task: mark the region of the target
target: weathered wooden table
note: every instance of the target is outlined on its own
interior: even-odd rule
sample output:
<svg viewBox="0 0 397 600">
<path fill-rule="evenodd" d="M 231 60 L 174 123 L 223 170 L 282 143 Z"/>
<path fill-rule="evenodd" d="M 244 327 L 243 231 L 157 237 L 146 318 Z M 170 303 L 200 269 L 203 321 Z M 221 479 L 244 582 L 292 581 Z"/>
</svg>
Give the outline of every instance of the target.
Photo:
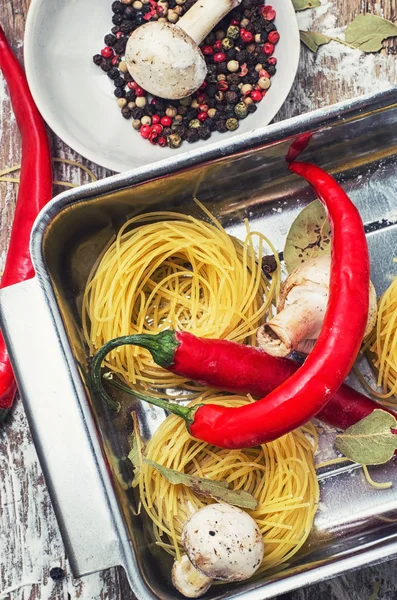
<svg viewBox="0 0 397 600">
<path fill-rule="evenodd" d="M 133 597 L 122 569 L 113 569 L 78 580 L 72 580 L 68 563 L 48 494 L 39 465 L 21 403 L 17 401 L 15 408 L 0 433 L 0 600 L 59 600 L 63 599 L 102 600 L 131 600 Z M 384 89 L 397 83 L 396 41 L 387 43 L 384 51 L 377 55 L 365 55 L 335 43 L 325 46 L 315 56 L 302 47 L 299 71 L 293 90 L 276 119 L 281 120 L 310 110 L 373 91 Z M 347 575 L 288 595 L 288 600 L 391 600 L 397 598 L 396 561 Z M 397 0 L 322 0 L 322 8 L 298 14 L 301 29 L 320 30 L 334 36 L 360 12 L 374 12 L 394 21 L 397 19 Z M 0 169 L 20 162 L 20 139 L 12 114 L 4 82 L 0 77 Z M 29 0 L 0 0 L 0 21 L 18 56 L 22 59 L 23 33 Z M 0 183 L 1 224 L 0 229 L 0 272 L 3 266 L 13 214 L 16 191 L 15 185 Z M 53 135 L 52 139 L 54 156 L 81 161 L 92 169 L 100 179 L 111 174 L 105 170 L 85 161 Z M 81 184 L 86 182 L 85 175 L 81 170 L 63 165 L 56 165 L 56 179 Z M 66 578 L 57 584 L 48 576 L 51 568 L 60 566 L 65 569 Z"/>
</svg>

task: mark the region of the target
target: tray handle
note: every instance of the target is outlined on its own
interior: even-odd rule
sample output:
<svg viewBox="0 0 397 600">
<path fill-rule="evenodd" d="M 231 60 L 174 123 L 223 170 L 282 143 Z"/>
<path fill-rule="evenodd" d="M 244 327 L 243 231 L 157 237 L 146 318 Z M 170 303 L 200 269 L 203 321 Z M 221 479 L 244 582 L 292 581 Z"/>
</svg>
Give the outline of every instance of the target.
<svg viewBox="0 0 397 600">
<path fill-rule="evenodd" d="M 57 311 L 55 302 L 45 297 L 38 280 L 34 279 L 3 289 L 0 293 L 0 323 L 10 356 L 36 448 L 66 549 L 73 575 L 77 577 L 118 565 L 125 565 L 125 555 L 122 545 L 131 543 L 126 537 L 122 519 L 106 468 L 94 424 L 63 326 Z"/>
</svg>

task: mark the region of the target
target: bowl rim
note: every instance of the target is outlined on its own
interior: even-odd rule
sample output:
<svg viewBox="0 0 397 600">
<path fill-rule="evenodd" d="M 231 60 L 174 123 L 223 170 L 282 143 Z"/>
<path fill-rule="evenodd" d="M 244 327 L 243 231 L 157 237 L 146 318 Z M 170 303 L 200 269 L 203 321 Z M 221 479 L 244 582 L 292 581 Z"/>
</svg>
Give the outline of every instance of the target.
<svg viewBox="0 0 397 600">
<path fill-rule="evenodd" d="M 38 75 L 39 71 L 33 57 L 35 53 L 29 50 L 36 44 L 37 38 L 35 34 L 36 26 L 39 21 L 37 17 L 42 5 L 50 0 L 31 0 L 26 20 L 23 51 L 25 71 L 31 93 L 35 103 L 45 121 L 58 138 L 84 158 L 99 166 L 116 173 L 124 172 L 131 169 L 120 168 L 120 161 L 101 155 L 101 152 L 89 147 L 75 136 L 70 134 L 64 126 L 48 108 L 43 88 L 40 84 Z M 293 86 L 298 70 L 300 55 L 300 51 L 290 53 L 288 60 L 291 81 L 279 95 L 279 102 L 269 111 L 266 124 L 256 126 L 254 121 L 251 131 L 268 127 L 285 102 Z M 200 141 L 191 148 L 189 144 L 184 152 L 177 153 L 181 156 L 187 156 L 198 150 L 221 148 L 246 136 L 246 132 L 232 134 L 222 140 L 218 140 L 208 144 Z M 288 20 L 292 27 L 289 33 L 289 44 L 293 47 L 300 48 L 300 41 L 299 28 L 294 7 L 291 0 L 284 0 Z M 168 158 L 164 157 L 156 157 L 132 168 L 143 168 Z M 265 4 L 267 0 L 262 0 Z"/>
</svg>

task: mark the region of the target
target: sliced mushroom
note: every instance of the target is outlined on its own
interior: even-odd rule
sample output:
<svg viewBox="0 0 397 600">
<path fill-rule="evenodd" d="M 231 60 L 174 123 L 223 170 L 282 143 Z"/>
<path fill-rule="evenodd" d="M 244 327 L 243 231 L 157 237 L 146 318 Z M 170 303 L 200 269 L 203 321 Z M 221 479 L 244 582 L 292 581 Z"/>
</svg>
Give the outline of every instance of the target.
<svg viewBox="0 0 397 600">
<path fill-rule="evenodd" d="M 330 269 L 331 257 L 323 255 L 306 261 L 292 272 L 286 280 L 282 288 L 279 302 L 277 315 L 258 329 L 257 336 L 258 346 L 271 355 L 283 358 L 295 350 L 304 353 L 310 353 L 320 333 L 328 301 Z M 375 327 L 377 310 L 376 292 L 371 282 L 370 287 L 370 306 L 365 337 Z M 354 298 L 352 298 L 352 310 L 354 310 Z"/>
<path fill-rule="evenodd" d="M 168 99 L 179 99 L 190 95 L 200 87 L 204 81 L 207 73 L 207 69 L 204 57 L 200 49 L 199 45 L 220 20 L 231 10 L 240 4 L 241 0 L 198 0 L 183 16 L 176 24 L 164 22 L 150 22 L 136 29 L 129 38 L 126 48 L 126 61 L 129 72 L 137 83 L 145 90 L 157 96 Z"/>
</svg>

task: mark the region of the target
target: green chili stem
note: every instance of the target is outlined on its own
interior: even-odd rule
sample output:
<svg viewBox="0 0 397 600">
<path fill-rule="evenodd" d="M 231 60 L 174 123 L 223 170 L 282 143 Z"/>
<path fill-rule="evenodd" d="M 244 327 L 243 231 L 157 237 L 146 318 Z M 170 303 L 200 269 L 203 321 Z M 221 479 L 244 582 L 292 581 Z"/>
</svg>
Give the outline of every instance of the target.
<svg viewBox="0 0 397 600">
<path fill-rule="evenodd" d="M 114 378 L 113 373 L 104 373 L 103 378 L 113 386 L 128 394 L 136 397 L 148 403 L 155 405 L 183 418 L 188 424 L 192 424 L 194 417 L 194 413 L 198 407 L 196 406 L 191 408 L 178 404 L 169 402 L 161 398 L 147 396 L 122 384 L 119 380 Z"/>
</svg>

